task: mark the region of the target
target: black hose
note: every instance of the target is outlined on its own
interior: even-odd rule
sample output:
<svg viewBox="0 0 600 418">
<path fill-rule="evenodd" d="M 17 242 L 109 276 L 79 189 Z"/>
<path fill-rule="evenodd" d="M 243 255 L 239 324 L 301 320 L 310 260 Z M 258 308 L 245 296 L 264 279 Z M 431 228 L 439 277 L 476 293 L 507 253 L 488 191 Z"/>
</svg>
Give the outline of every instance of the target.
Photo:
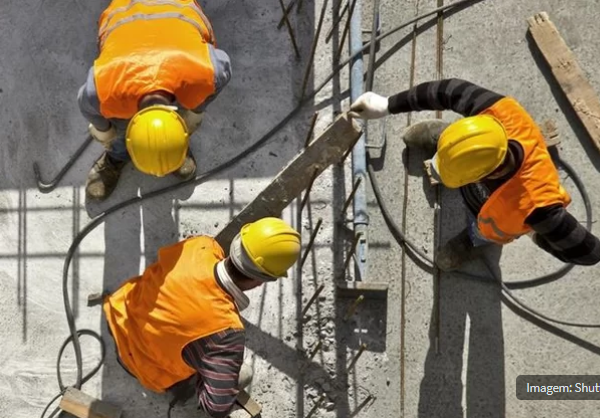
<svg viewBox="0 0 600 418">
<path fill-rule="evenodd" d="M 318 92 L 324 87 L 351 61 L 358 57 L 370 47 L 370 41 L 358 51 L 343 62 L 337 65 L 332 73 L 307 96 L 302 99 L 297 106 L 274 127 L 256 142 L 231 159 L 212 169 L 190 180 L 156 190 L 147 194 L 129 199 L 110 208 L 96 217 L 76 236 L 67 253 L 63 269 L 63 295 L 65 311 L 71 337 L 61 347 L 58 363 L 60 365 L 60 356 L 69 342 L 73 342 L 77 370 L 76 381 L 73 386 L 79 389 L 86 380 L 92 377 L 91 375 L 82 376 L 82 359 L 81 348 L 78 338 L 80 331 L 76 330 L 75 320 L 69 300 L 68 287 L 68 275 L 70 263 L 81 241 L 110 215 L 119 210 L 134 204 L 192 185 L 196 185 L 231 167 L 263 146 L 295 116 L 299 113 L 302 107 L 315 97 Z M 382 33 L 375 38 L 375 43 L 416 22 L 437 13 L 469 3 L 474 3 L 483 0 L 459 0 L 454 3 L 439 7 L 429 12 L 420 15 L 388 31 Z M 60 387 L 62 383 L 59 385 L 61 393 L 50 402 L 40 417 L 43 418 L 50 405 L 64 393 L 64 388 Z M 81 330 L 101 341 L 101 337 L 92 330 Z M 102 360 L 93 371 L 97 372 L 102 364 Z M 103 348 L 105 343 L 101 342 Z"/>
<path fill-rule="evenodd" d="M 368 163 L 368 172 L 371 182 L 374 194 L 388 228 L 400 246 L 414 253 L 431 266 L 435 265 L 433 260 L 417 247 L 411 240 L 407 239 L 393 219 L 382 196 L 372 165 L 372 160 L 367 153 Z M 512 293 L 508 283 L 503 282 L 497 275 L 484 259 L 484 263 L 494 281 L 488 281 L 491 283 L 499 283 L 506 297 L 507 297 L 524 310 L 537 317 L 549 322 L 575 327 L 586 328 L 600 328 L 600 324 L 586 324 L 570 322 L 554 319 L 545 315 L 530 307 L 524 303 Z M 589 198 L 582 181 L 570 165 L 560 160 L 578 188 L 584 201 L 586 209 L 586 221 L 587 229 L 590 230 L 592 223 L 592 210 Z M 568 264 L 556 272 L 539 278 L 510 283 L 511 284 L 517 284 L 520 288 L 529 287 L 556 280 L 559 273 L 567 271 L 571 269 L 573 265 Z M 471 274 L 460 271 L 454 271 L 461 276 L 473 279 L 486 279 Z"/>
</svg>

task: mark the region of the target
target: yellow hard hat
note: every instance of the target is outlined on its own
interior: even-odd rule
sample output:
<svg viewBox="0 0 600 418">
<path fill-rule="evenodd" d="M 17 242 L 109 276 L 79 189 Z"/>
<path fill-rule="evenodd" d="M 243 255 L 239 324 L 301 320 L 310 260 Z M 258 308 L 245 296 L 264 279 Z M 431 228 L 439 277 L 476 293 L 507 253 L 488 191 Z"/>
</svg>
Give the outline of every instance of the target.
<svg viewBox="0 0 600 418">
<path fill-rule="evenodd" d="M 189 138 L 187 127 L 184 120 L 172 106 L 154 105 L 143 109 L 136 113 L 129 123 L 126 134 L 126 146 L 129 154 L 136 168 L 146 174 L 162 177 L 180 168 L 184 162 L 187 154 Z"/>
<path fill-rule="evenodd" d="M 301 237 L 298 232 L 281 219 L 273 217 L 267 217 L 243 226 L 240 231 L 241 241 L 243 247 L 253 264 L 263 273 L 273 277 L 287 277 L 287 271 L 297 260 L 301 251 Z"/>
<path fill-rule="evenodd" d="M 508 146 L 508 138 L 504 127 L 496 118 L 486 115 L 479 115 L 461 119 L 448 126 L 441 134 L 438 142 L 437 153 L 432 160 L 443 184 L 450 188 L 458 188 L 470 183 L 476 182 L 490 174 L 501 165 L 506 155 Z"/>
</svg>

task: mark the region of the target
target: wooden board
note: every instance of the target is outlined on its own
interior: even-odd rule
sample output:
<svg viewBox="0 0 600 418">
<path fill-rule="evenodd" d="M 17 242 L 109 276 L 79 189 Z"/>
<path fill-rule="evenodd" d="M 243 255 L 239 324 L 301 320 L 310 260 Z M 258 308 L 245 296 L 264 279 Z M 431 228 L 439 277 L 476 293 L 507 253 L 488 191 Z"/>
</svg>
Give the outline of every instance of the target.
<svg viewBox="0 0 600 418">
<path fill-rule="evenodd" d="M 74 388 L 70 387 L 66 391 L 61 400 L 59 406 L 60 409 L 79 418 L 120 418 L 122 413 L 122 408 L 97 399 L 86 394 Z"/>
<path fill-rule="evenodd" d="M 331 165 L 340 161 L 344 155 L 356 142 L 361 135 L 361 127 L 344 113 L 340 116 L 317 138 L 280 172 L 272 182 L 227 225 L 215 238 L 228 254 L 231 242 L 244 224 L 269 216 L 279 217 L 283 210 L 308 187 L 315 174 L 319 175 Z"/>
<path fill-rule="evenodd" d="M 578 64 L 574 55 L 565 42 L 545 11 L 527 19 L 532 37 L 543 55 L 553 74 L 588 133 L 597 149 L 600 151 L 600 102 L 595 92 Z"/>
<path fill-rule="evenodd" d="M 262 407 L 250 397 L 250 396 L 245 390 L 241 389 L 238 394 L 237 399 L 237 403 L 253 418 L 258 417 L 261 413 Z"/>
<path fill-rule="evenodd" d="M 370 299 L 387 299 L 388 284 L 381 282 L 371 282 L 338 280 L 336 281 L 337 293 L 340 297 L 349 298 L 355 298 L 361 294 L 363 294 Z"/>
</svg>

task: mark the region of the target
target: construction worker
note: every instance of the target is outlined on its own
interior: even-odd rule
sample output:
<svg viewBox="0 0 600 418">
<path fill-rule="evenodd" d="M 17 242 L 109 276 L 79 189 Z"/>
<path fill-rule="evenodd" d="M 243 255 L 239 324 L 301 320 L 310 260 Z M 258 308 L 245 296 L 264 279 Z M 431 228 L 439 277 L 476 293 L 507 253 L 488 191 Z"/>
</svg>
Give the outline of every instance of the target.
<svg viewBox="0 0 600 418">
<path fill-rule="evenodd" d="M 111 334 L 116 344 L 119 363 L 147 389 L 157 392 L 174 391 L 195 377 L 199 409 L 213 417 L 226 417 L 233 407 L 238 393 L 238 387 L 249 383 L 248 378 L 240 379 L 244 355 L 245 334 L 240 312 L 248 306 L 249 300 L 244 292 L 286 276 L 286 272 L 297 260 L 301 249 L 300 234 L 279 218 L 264 218 L 244 226 L 231 243 L 229 256 L 225 257 L 223 249 L 213 238 L 206 236 L 193 237 L 159 250 L 157 262 L 147 268 L 141 276 L 130 279 L 104 300 L 104 309 Z"/>
<path fill-rule="evenodd" d="M 468 209 L 469 226 L 441 248 L 435 262 L 443 270 L 455 270 L 467 261 L 479 256 L 485 244 L 506 244 L 523 235 L 530 235 L 537 245 L 564 262 L 592 266 L 600 261 L 600 241 L 580 224 L 566 209 L 572 199 L 560 184 L 559 176 L 546 147 L 542 133 L 532 118 L 517 101 L 460 79 L 447 79 L 424 83 L 390 97 L 384 97 L 371 92 L 365 93 L 351 105 L 350 117 L 373 119 L 404 112 L 427 110 L 451 110 L 466 117 L 449 124 L 439 120 L 425 121 L 411 126 L 405 133 L 403 139 L 408 147 L 421 147 L 430 153 L 433 173 L 447 188 L 459 188 Z"/>
<path fill-rule="evenodd" d="M 131 159 L 136 168 L 143 173 L 160 177 L 171 173 L 183 180 L 192 179 L 196 170 L 196 162 L 188 147 L 190 136 L 201 124 L 206 107 L 220 92 L 232 77 L 229 56 L 217 48 L 211 25 L 196 0 L 169 0 L 153 1 L 113 0 L 100 17 L 98 43 L 100 52 L 88 74 L 86 82 L 79 90 L 78 101 L 81 112 L 88 121 L 90 134 L 107 149 L 94 164 L 87 178 L 86 189 L 88 199 L 105 200 L 115 188 L 124 165 Z"/>
</svg>

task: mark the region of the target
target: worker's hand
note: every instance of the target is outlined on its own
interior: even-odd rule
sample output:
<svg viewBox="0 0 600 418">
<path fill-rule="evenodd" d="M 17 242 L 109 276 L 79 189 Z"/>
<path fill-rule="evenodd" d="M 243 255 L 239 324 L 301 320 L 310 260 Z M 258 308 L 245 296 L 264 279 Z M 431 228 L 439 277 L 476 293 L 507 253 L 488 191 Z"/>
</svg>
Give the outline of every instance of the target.
<svg viewBox="0 0 600 418">
<path fill-rule="evenodd" d="M 199 128 L 201 124 L 203 119 L 204 113 L 196 113 L 190 110 L 185 110 L 182 112 L 182 116 L 185 122 L 188 129 L 188 133 L 191 135 L 194 132 Z"/>
<path fill-rule="evenodd" d="M 106 131 L 101 131 L 96 128 L 93 124 L 89 124 L 89 131 L 93 138 L 102 144 L 106 149 L 110 149 L 112 143 L 117 137 L 117 133 L 113 125 Z"/>
<path fill-rule="evenodd" d="M 372 92 L 367 92 L 360 96 L 351 106 L 348 115 L 353 118 L 376 119 L 389 115 L 388 104 L 388 98 L 379 95 Z"/>
</svg>

